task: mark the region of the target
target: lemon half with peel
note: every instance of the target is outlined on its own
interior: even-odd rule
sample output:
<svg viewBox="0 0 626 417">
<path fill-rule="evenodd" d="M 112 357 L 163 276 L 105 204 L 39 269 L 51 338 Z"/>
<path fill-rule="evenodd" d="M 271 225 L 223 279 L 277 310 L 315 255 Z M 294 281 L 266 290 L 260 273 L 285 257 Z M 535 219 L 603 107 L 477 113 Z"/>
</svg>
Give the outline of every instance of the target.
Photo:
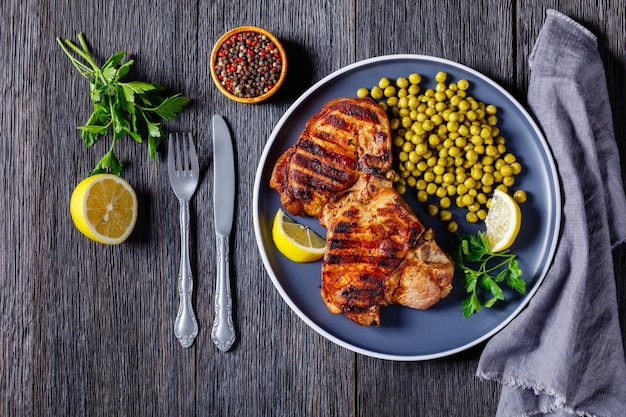
<svg viewBox="0 0 626 417">
<path fill-rule="evenodd" d="M 274 243 L 279 251 L 289 259 L 295 262 L 313 262 L 321 259 L 324 255 L 326 247 L 326 241 L 310 228 L 298 223 L 289 217 L 283 210 L 279 208 L 274 218 L 272 229 L 272 235 Z"/>
<path fill-rule="evenodd" d="M 87 237 L 97 242 L 110 245 L 116 245 L 126 240 L 134 228 L 137 219 L 138 205 L 136 194 L 128 182 L 116 175 L 110 174 L 98 174 L 83 179 L 75 188 L 70 199 L 70 211 L 74 225 Z"/>
<path fill-rule="evenodd" d="M 506 193 L 496 188 L 494 192 L 489 210 L 485 219 L 486 231 L 484 236 L 487 242 L 489 249 L 494 253 L 500 252 L 509 248 L 514 242 L 519 232 L 521 225 L 521 211 L 516 201 Z"/>
</svg>

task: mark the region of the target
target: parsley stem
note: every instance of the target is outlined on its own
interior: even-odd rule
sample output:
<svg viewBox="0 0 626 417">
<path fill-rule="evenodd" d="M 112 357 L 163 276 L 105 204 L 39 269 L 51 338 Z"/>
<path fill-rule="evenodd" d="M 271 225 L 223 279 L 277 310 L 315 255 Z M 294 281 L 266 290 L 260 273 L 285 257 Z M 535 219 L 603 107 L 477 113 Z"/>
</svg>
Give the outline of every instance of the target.
<svg viewBox="0 0 626 417">
<path fill-rule="evenodd" d="M 505 265 L 511 262 L 512 258 L 511 257 L 507 257 L 505 260 L 487 269 L 486 268 L 481 271 L 484 273 L 489 273 L 499 269 Z M 486 263 L 482 265 L 486 267 Z"/>
<path fill-rule="evenodd" d="M 493 258 L 488 258 L 480 264 L 480 269 L 477 270 L 469 267 L 464 264 L 460 264 L 461 269 L 478 274 L 488 274 L 499 269 L 509 263 L 510 263 L 513 257 L 507 257 L 507 259 L 497 264 L 487 268 L 488 261 Z"/>
<path fill-rule="evenodd" d="M 60 38 L 56 38 L 57 42 L 68 57 L 72 63 L 79 71 L 83 77 L 87 77 L 91 72 L 90 68 L 75 58 L 67 48 L 65 44 L 61 40 Z M 65 40 L 68 45 L 73 45 L 69 40 Z"/>
<path fill-rule="evenodd" d="M 78 35 L 80 43 L 83 48 L 82 50 L 72 42 L 70 40 L 66 40 L 64 45 L 60 38 L 57 38 L 57 41 L 64 51 L 68 56 L 72 62 L 79 70 L 83 76 L 87 77 L 90 72 L 95 71 L 99 71 L 100 69 L 91 56 L 89 50 L 81 32 Z M 85 60 L 91 67 L 91 69 L 83 63 L 76 59 L 67 48 L 67 47 L 71 48 L 74 52 Z"/>
</svg>

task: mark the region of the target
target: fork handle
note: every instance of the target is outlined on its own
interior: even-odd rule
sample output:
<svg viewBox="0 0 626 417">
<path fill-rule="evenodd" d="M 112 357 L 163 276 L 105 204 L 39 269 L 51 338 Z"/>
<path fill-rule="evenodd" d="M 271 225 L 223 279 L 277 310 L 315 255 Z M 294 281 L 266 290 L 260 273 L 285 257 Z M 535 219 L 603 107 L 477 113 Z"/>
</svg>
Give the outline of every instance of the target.
<svg viewBox="0 0 626 417">
<path fill-rule="evenodd" d="M 229 257 L 229 235 L 224 235 L 216 234 L 217 254 L 217 277 L 215 295 L 215 317 L 211 336 L 214 343 L 220 351 L 224 352 L 230 349 L 235 340 L 235 333 L 234 324 L 232 316 L 232 298 L 230 284 Z"/>
<path fill-rule="evenodd" d="M 180 223 L 181 245 L 181 255 L 178 279 L 179 307 L 175 322 L 174 329 L 175 334 L 182 346 L 186 348 L 191 346 L 198 333 L 198 324 L 192 307 L 193 277 L 190 265 L 189 250 L 189 225 L 190 221 L 189 206 L 189 201 L 180 200 Z"/>
</svg>

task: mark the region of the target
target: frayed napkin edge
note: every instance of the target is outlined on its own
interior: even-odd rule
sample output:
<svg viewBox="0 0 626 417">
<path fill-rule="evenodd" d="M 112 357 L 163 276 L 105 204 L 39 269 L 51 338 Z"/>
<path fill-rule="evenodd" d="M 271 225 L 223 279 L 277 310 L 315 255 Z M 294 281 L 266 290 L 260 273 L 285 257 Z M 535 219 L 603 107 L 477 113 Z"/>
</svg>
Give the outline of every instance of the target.
<svg viewBox="0 0 626 417">
<path fill-rule="evenodd" d="M 567 24 L 571 26 L 580 31 L 583 35 L 587 37 L 597 46 L 598 41 L 597 37 L 594 33 L 584 26 L 567 15 L 555 9 L 546 9 L 546 16 L 564 21 Z M 534 58 L 539 45 L 543 37 L 543 29 L 539 34 L 539 35 L 528 57 L 529 67 L 532 71 Z"/>
<path fill-rule="evenodd" d="M 524 380 L 509 375 L 505 375 L 495 372 L 490 372 L 478 371 L 476 375 L 479 379 L 494 381 L 512 388 L 527 390 L 532 391 L 536 396 L 545 395 L 553 398 L 551 406 L 547 408 L 542 408 L 532 412 L 532 414 L 524 413 L 517 417 L 533 417 L 540 413 L 545 414 L 554 412 L 560 410 L 582 417 L 599 417 L 587 411 L 573 409 L 565 405 L 566 399 L 564 394 L 538 383 L 530 383 Z"/>
<path fill-rule="evenodd" d="M 562 19 L 575 27 L 592 40 L 597 45 L 598 40 L 596 35 L 590 30 L 578 22 L 567 15 L 557 10 L 553 9 L 546 9 L 546 15 L 550 15 Z"/>
</svg>

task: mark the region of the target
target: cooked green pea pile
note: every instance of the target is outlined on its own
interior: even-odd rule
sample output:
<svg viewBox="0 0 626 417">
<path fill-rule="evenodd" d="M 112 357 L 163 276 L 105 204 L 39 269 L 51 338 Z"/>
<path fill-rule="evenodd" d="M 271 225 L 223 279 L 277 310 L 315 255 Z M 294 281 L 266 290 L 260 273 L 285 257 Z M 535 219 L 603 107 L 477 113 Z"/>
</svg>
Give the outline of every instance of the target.
<svg viewBox="0 0 626 417">
<path fill-rule="evenodd" d="M 357 96 L 362 98 L 368 96 L 376 100 L 389 116 L 398 170 L 394 180 L 396 189 L 403 195 L 409 187 L 417 189 L 417 199 L 421 202 L 429 202 L 427 212 L 447 223 L 449 232 L 455 232 L 458 226 L 449 209 L 452 205 L 466 209 L 465 220 L 472 223 L 485 219 L 494 187 L 507 192 L 515 183 L 515 177 L 523 168 L 514 155 L 506 150 L 505 139 L 499 132 L 496 106 L 475 100 L 467 94 L 470 84 L 463 79 L 447 84 L 447 73 L 440 72 L 435 75 L 436 86 L 422 91 L 420 85 L 422 78 L 420 74 L 415 73 L 396 79 L 393 84 L 388 78 L 381 78 L 378 84 L 369 89 L 361 88 L 357 90 Z M 517 190 L 513 197 L 519 202 L 526 201 L 526 193 L 522 190 Z"/>
</svg>

